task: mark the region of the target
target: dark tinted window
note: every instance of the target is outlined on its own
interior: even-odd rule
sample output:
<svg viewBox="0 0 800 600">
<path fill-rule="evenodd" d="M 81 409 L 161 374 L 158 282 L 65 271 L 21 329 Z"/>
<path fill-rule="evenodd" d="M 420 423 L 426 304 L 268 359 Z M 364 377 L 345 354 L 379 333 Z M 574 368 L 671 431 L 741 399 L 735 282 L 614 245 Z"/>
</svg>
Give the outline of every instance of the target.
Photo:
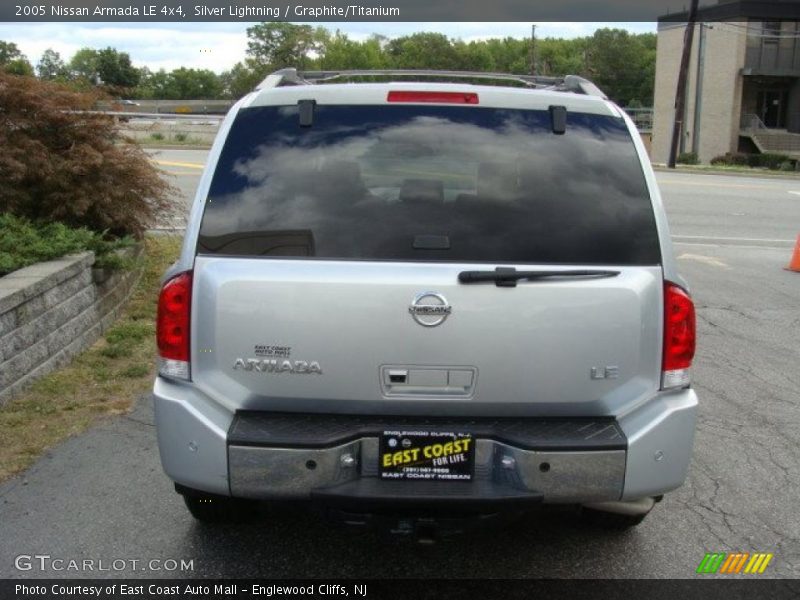
<svg viewBox="0 0 800 600">
<path fill-rule="evenodd" d="M 229 255 L 511 263 L 581 263 L 658 264 L 660 257 L 653 212 L 634 145 L 621 118 L 569 113 L 565 135 L 553 135 L 549 112 L 448 106 L 391 105 L 387 106 L 317 106 L 311 127 L 299 127 L 297 106 L 242 109 L 232 127 L 213 178 L 199 236 L 198 252 Z"/>
</svg>

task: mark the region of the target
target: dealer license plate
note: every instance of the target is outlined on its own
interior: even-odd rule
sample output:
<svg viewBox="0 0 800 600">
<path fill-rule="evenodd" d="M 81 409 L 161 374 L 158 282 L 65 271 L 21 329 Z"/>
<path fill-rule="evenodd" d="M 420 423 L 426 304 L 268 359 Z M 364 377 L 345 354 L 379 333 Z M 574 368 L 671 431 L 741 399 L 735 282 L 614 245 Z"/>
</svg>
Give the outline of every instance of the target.
<svg viewBox="0 0 800 600">
<path fill-rule="evenodd" d="M 379 469 L 381 479 L 410 480 L 459 481 L 471 481 L 474 473 L 475 453 L 475 441 L 469 433 L 445 431 L 409 430 L 388 430 L 382 432 L 380 440 Z"/>
</svg>

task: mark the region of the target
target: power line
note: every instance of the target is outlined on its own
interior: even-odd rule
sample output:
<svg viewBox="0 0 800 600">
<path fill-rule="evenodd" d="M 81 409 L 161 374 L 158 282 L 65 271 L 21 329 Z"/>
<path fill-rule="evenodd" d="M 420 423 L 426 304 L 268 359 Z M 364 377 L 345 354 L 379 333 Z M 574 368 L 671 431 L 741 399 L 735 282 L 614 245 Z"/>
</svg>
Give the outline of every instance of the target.
<svg viewBox="0 0 800 600">
<path fill-rule="evenodd" d="M 800 39 L 800 32 L 795 34 L 771 33 L 766 33 L 763 28 L 764 27 L 728 22 L 717 22 L 710 26 L 713 27 L 728 28 L 729 32 L 731 28 L 739 30 L 731 32 L 734 33 L 756 38 L 781 39 Z"/>
</svg>

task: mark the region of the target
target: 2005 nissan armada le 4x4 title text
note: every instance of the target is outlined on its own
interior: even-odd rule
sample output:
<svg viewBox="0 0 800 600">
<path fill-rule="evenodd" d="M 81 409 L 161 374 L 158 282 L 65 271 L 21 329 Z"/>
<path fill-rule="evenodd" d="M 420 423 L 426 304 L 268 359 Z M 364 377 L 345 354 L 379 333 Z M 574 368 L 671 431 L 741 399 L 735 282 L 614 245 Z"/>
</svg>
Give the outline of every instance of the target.
<svg viewBox="0 0 800 600">
<path fill-rule="evenodd" d="M 246 511 L 252 500 L 311 500 L 332 512 L 365 515 L 434 514 L 437 509 L 485 515 L 542 503 L 573 504 L 588 515 L 622 527 L 639 523 L 661 496 L 683 484 L 691 457 L 697 401 L 688 379 L 695 343 L 694 306 L 678 273 L 656 180 L 634 123 L 590 82 L 572 75 L 560 80 L 498 74 L 393 71 L 301 73 L 290 68 L 273 74 L 229 111 L 212 148 L 191 213 L 180 258 L 166 276 L 158 307 L 159 374 L 153 387 L 161 463 L 197 519 L 214 521 Z"/>
</svg>

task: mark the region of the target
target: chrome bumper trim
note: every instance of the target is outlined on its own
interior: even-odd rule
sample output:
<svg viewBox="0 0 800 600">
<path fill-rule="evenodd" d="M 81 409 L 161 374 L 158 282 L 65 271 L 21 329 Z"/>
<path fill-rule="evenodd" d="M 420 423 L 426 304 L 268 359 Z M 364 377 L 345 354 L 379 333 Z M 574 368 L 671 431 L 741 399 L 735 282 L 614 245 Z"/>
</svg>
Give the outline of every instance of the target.
<svg viewBox="0 0 800 600">
<path fill-rule="evenodd" d="M 622 497 L 627 453 L 623 450 L 593 451 L 529 451 L 487 439 L 476 439 L 475 482 L 494 482 L 517 489 L 543 494 L 543 502 L 575 503 L 616 501 Z M 364 437 L 345 444 L 325 449 L 282 448 L 229 445 L 228 450 L 230 487 L 233 497 L 271 499 L 310 499 L 312 490 L 352 481 L 362 477 L 378 477 L 378 437 Z"/>
</svg>

